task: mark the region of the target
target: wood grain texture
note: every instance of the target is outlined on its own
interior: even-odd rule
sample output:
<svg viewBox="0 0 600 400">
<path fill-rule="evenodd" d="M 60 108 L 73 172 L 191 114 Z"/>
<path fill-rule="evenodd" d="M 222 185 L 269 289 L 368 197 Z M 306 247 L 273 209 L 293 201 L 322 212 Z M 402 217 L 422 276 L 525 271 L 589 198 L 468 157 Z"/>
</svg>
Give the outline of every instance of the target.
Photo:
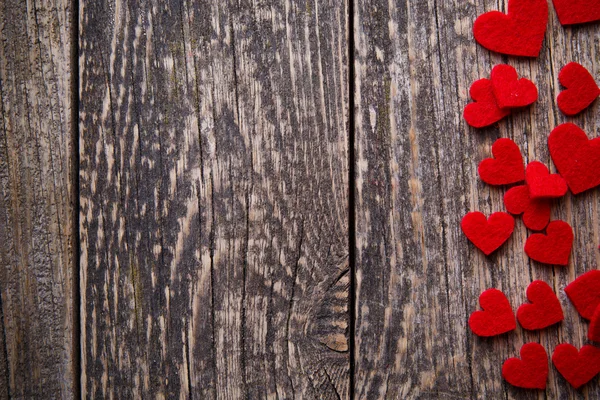
<svg viewBox="0 0 600 400">
<path fill-rule="evenodd" d="M 73 233 L 74 190 L 72 125 L 71 40 L 72 15 L 69 0 L 40 0 L 36 1 L 6 0 L 0 3 L 0 105 L 2 117 L 0 128 L 0 314 L 0 398 L 73 398 L 75 388 L 73 336 L 73 266 L 76 242 Z"/>
<path fill-rule="evenodd" d="M 80 128 L 82 363 L 82 390 L 84 397 L 221 398 L 349 398 L 348 307 L 348 85 L 347 3 L 336 1 L 142 1 L 134 2 L 82 0 L 80 4 L 80 49 L 81 89 Z"/>
<path fill-rule="evenodd" d="M 488 187 L 478 179 L 477 164 L 490 155 L 491 144 L 499 137 L 510 137 L 520 145 L 527 160 L 539 160 L 551 166 L 547 145 L 548 132 L 563 121 L 574 121 L 594 137 L 598 137 L 600 107 L 598 103 L 573 120 L 559 113 L 555 100 L 559 92 L 558 72 L 568 61 L 578 61 L 600 77 L 600 27 L 596 24 L 562 28 L 551 6 L 549 27 L 539 59 L 512 58 L 491 53 L 474 42 L 471 23 L 483 12 L 505 7 L 505 2 L 487 0 L 445 1 L 355 0 L 356 135 L 356 191 L 357 273 L 355 398 L 490 398 L 599 398 L 600 382 L 597 377 L 581 391 L 574 391 L 552 366 L 546 392 L 527 392 L 508 385 L 500 376 L 503 360 L 517 355 L 523 342 L 541 342 L 550 354 L 558 343 L 569 342 L 579 347 L 586 342 L 587 324 L 579 316 L 564 294 L 564 287 L 577 276 L 600 265 L 599 190 L 594 190 L 576 197 L 569 195 L 553 206 L 553 218 L 565 220 L 573 225 L 576 235 L 573 254 L 568 268 L 545 266 L 529 260 L 522 250 L 528 233 L 519 218 L 511 240 L 495 254 L 487 258 L 467 241 L 460 229 L 460 219 L 469 211 L 495 212 L 504 210 L 502 200 L 505 189 Z M 525 301 L 525 289 L 533 279 L 543 279 L 556 289 L 566 314 L 564 323 L 540 332 L 526 332 L 519 327 L 515 332 L 492 339 L 477 338 L 467 327 L 468 315 L 478 308 L 478 295 L 491 286 L 504 290 L 515 309 Z M 538 84 L 541 99 L 530 109 L 516 113 L 491 128 L 480 130 L 469 128 L 462 118 L 462 108 L 469 102 L 468 89 L 473 80 L 488 76 L 493 65 L 507 62 Z"/>
</svg>

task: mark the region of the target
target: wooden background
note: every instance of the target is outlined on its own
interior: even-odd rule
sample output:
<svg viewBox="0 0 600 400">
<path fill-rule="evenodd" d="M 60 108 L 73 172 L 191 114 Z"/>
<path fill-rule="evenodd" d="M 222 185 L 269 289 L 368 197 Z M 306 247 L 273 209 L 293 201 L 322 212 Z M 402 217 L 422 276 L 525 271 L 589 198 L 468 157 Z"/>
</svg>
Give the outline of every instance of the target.
<svg viewBox="0 0 600 400">
<path fill-rule="evenodd" d="M 541 342 L 550 354 L 558 343 L 584 344 L 587 329 L 562 290 L 573 278 L 600 265 L 600 199 L 598 189 L 559 200 L 553 208 L 553 218 L 568 221 L 575 229 L 574 251 L 567 269 L 530 262 L 522 250 L 528 233 L 519 219 L 512 239 L 490 258 L 469 245 L 458 225 L 468 211 L 501 212 L 504 189 L 488 187 L 477 178 L 477 167 L 498 137 L 510 137 L 520 145 L 527 159 L 551 164 L 546 142 L 549 132 L 561 122 L 574 121 L 593 137 L 599 136 L 598 103 L 576 118 L 567 118 L 557 110 L 558 72 L 568 61 L 577 61 L 600 77 L 600 32 L 598 24 L 562 28 L 552 7 L 542 53 L 537 59 L 512 58 L 490 53 L 472 39 L 472 22 L 480 13 L 507 6 L 499 1 L 301 0 L 135 0 L 6 0 L 0 4 L 0 191 L 0 398 L 179 398 L 460 399 L 467 398 L 588 399 L 600 398 L 599 377 L 577 392 L 551 367 L 547 391 L 523 391 L 510 386 L 501 378 L 501 364 L 529 341 Z M 524 301 L 527 284 L 541 278 L 556 289 L 566 314 L 564 323 L 540 332 L 517 331 L 490 339 L 476 338 L 466 326 L 481 291 L 494 286 L 504 291 L 515 309 Z M 470 84 L 499 63 L 508 63 L 538 84 L 540 99 L 535 105 L 483 130 L 470 129 L 461 117 Z"/>
</svg>

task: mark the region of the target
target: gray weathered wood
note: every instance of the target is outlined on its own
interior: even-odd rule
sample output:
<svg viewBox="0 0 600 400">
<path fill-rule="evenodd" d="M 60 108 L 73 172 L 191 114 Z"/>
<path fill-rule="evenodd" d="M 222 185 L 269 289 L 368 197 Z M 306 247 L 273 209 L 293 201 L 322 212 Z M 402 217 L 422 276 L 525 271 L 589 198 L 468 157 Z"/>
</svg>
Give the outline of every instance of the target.
<svg viewBox="0 0 600 400">
<path fill-rule="evenodd" d="M 0 109 L 2 117 L 0 124 L 0 309 L 0 398 L 72 398 L 76 389 L 74 363 L 76 351 L 73 347 L 73 269 L 76 244 L 73 237 L 74 209 L 73 141 L 72 136 L 71 31 L 73 16 L 67 0 L 39 1 L 4 0 L 0 4 Z"/>
<path fill-rule="evenodd" d="M 80 55 L 81 80 L 80 137 L 81 220 L 82 390 L 85 397 L 242 398 L 349 398 L 348 310 L 348 168 L 347 3 L 336 1 L 145 1 L 133 2 L 81 0 Z"/>
<path fill-rule="evenodd" d="M 489 155 L 493 140 L 504 136 L 514 139 L 522 148 L 527 160 L 539 160 L 551 166 L 546 140 L 551 129 L 564 121 L 575 121 L 593 137 L 598 135 L 600 109 L 597 103 L 577 118 L 568 119 L 557 110 L 555 99 L 560 90 L 556 74 L 568 61 L 579 61 L 600 78 L 600 31 L 598 23 L 563 29 L 551 7 L 548 33 L 539 59 L 512 58 L 493 54 L 476 44 L 472 35 L 472 23 L 480 13 L 498 8 L 498 2 L 489 0 L 443 1 L 356 0 L 355 4 L 356 132 L 356 188 L 357 274 L 355 398 L 599 398 L 600 386 L 598 378 L 576 393 L 552 366 L 546 392 L 529 392 L 511 387 L 500 377 L 503 360 L 518 355 L 521 344 L 531 341 L 541 342 L 550 354 L 558 343 L 569 342 L 579 347 L 586 342 L 587 324 L 579 317 L 563 292 L 565 285 L 584 272 L 600 265 L 599 190 L 557 201 L 552 217 L 570 222 L 577 234 L 569 268 L 554 268 L 529 261 L 522 248 L 528 234 L 520 220 L 510 241 L 496 254 L 486 258 L 467 241 L 459 227 L 461 218 L 469 211 L 491 212 L 504 210 L 502 199 L 505 189 L 488 187 L 477 178 L 477 164 Z M 559 294 L 566 317 L 562 325 L 539 332 L 526 332 L 519 328 L 514 332 L 494 339 L 477 338 L 467 327 L 468 315 L 478 308 L 478 294 L 493 286 L 505 291 L 515 309 L 525 301 L 525 288 L 534 278 L 549 282 Z M 477 130 L 469 128 L 461 117 L 471 82 L 488 75 L 493 65 L 505 62 L 515 66 L 521 74 L 534 80 L 539 87 L 540 99 L 530 110 L 517 112 L 490 129 Z"/>
</svg>

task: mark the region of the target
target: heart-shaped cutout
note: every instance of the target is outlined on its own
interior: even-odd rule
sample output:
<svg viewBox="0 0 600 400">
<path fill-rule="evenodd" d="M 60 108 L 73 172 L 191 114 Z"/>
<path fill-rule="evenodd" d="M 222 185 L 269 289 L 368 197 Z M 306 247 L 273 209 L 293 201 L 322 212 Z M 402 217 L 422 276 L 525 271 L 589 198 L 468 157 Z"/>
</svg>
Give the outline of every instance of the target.
<svg viewBox="0 0 600 400">
<path fill-rule="evenodd" d="M 572 228 L 569 224 L 563 221 L 553 221 L 548 226 L 546 230 L 546 235 L 542 234 L 533 234 L 527 240 L 525 246 L 525 252 L 533 260 L 546 264 L 567 266 L 572 248 L 574 236 Z"/>
<path fill-rule="evenodd" d="M 568 189 L 566 181 L 559 174 L 550 174 L 549 169 L 542 163 L 536 161 L 529 163 L 526 169 L 526 180 L 530 196 L 533 199 L 546 199 L 559 198 L 565 195 Z"/>
<path fill-rule="evenodd" d="M 482 212 L 469 212 L 462 220 L 461 227 L 465 235 L 473 244 L 487 255 L 491 254 L 509 239 L 513 232 L 514 228 L 514 218 L 509 214 L 502 212 L 497 212 L 493 214 L 488 219 Z"/>
<path fill-rule="evenodd" d="M 541 49 L 546 30 L 548 15 L 548 6 L 546 0 L 508 0 L 508 13 L 504 14 L 498 11 L 493 11 L 483 14 L 476 19 L 473 28 L 474 37 L 482 46 L 492 51 L 509 55 L 520 56 L 537 57 Z"/>
<path fill-rule="evenodd" d="M 511 188 L 507 191 L 504 197 L 504 203 L 508 212 L 515 215 L 523 214 L 523 221 L 526 227 L 535 231 L 540 231 L 546 228 L 550 220 L 551 212 L 551 201 L 544 199 L 531 199 L 529 195 L 529 190 L 526 185 L 522 185 Z"/>
<path fill-rule="evenodd" d="M 471 329 L 477 336 L 488 337 L 499 335 L 514 330 L 516 326 L 515 318 L 509 302 L 505 295 L 500 290 L 494 289 L 488 289 L 481 294 L 479 298 L 480 307 L 484 311 L 476 311 L 472 313 L 469 319 L 469 325 Z"/>
<path fill-rule="evenodd" d="M 497 104 L 493 91 L 491 80 L 487 79 L 481 79 L 474 82 L 470 88 L 470 96 L 475 102 L 465 106 L 463 114 L 464 118 L 469 125 L 476 128 L 482 128 L 493 124 L 510 114 L 510 110 L 504 109 L 500 109 Z"/>
<path fill-rule="evenodd" d="M 502 374 L 505 380 L 514 386 L 529 389 L 545 389 L 549 371 L 548 360 L 548 356 L 543 346 L 537 343 L 528 343 L 523 345 L 520 351 L 521 359 L 517 358 L 511 358 L 505 361 L 502 368 Z"/>
<path fill-rule="evenodd" d="M 558 96 L 557 101 L 559 109 L 567 116 L 574 116 L 589 107 L 594 100 L 600 95 L 600 89 L 596 83 L 594 78 L 587 69 L 575 62 L 572 62 L 563 67 L 559 74 L 559 81 L 566 89 L 561 92 Z"/>
<path fill-rule="evenodd" d="M 600 348 L 589 345 L 585 345 L 578 352 L 577 348 L 570 344 L 562 344 L 557 346 L 552 356 L 552 360 L 556 368 L 563 377 L 576 389 L 584 385 L 600 372 Z"/>
<path fill-rule="evenodd" d="M 492 185 L 507 185 L 525 180 L 525 169 L 521 153 L 517 144 L 510 139 L 502 138 L 496 141 L 492 147 L 492 153 L 494 157 L 483 160 L 479 165 L 478 170 L 480 177 L 485 183 Z"/>
<path fill-rule="evenodd" d="M 531 304 L 524 304 L 520 306 L 517 312 L 517 319 L 519 323 L 524 329 L 531 330 L 537 330 L 546 328 L 563 320 L 564 318 L 562 308 L 558 299 L 551 287 L 546 283 L 537 279 L 529 285 L 526 292 L 527 297 Z"/>
<path fill-rule="evenodd" d="M 588 320 L 592 319 L 596 310 L 600 304 L 600 270 L 592 270 L 580 276 L 566 287 L 565 288 L 565 292 L 581 316 Z"/>
<path fill-rule="evenodd" d="M 576 125 L 571 123 L 565 123 L 555 128 L 551 133 L 548 140 L 549 149 L 554 163 L 557 169 L 566 181 L 570 189 L 573 194 L 578 194 L 595 187 L 600 186 L 600 138 L 589 140 L 585 132 Z"/>
<path fill-rule="evenodd" d="M 588 339 L 589 339 L 596 342 L 600 342 L 600 306 L 598 306 L 591 320 L 588 332 Z"/>
<path fill-rule="evenodd" d="M 554 7 L 558 16 L 559 20 L 562 25 L 568 25 L 586 23 L 600 20 L 600 0 L 553 0 Z"/>
<path fill-rule="evenodd" d="M 515 68 L 509 65 L 503 64 L 493 67 L 491 74 L 491 80 L 493 85 L 493 89 L 499 108 L 516 108 L 525 107 L 535 102 L 538 98 L 538 91 L 536 85 L 530 80 L 523 78 L 519 79 L 518 74 Z"/>
</svg>

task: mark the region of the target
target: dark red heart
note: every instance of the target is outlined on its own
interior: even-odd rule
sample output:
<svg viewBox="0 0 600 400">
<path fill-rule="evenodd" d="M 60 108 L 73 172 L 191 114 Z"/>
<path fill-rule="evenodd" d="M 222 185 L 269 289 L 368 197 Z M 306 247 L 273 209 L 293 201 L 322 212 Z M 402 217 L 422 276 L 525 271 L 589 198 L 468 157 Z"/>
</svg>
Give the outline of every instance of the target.
<svg viewBox="0 0 600 400">
<path fill-rule="evenodd" d="M 554 7 L 558 16 L 559 20 L 562 25 L 568 25 L 584 23 L 600 20 L 600 0 L 553 0 Z"/>
<path fill-rule="evenodd" d="M 490 158 L 483 160 L 479 165 L 478 170 L 481 180 L 491 185 L 507 185 L 525 180 L 525 169 L 521 153 L 517 144 L 509 138 L 500 138 L 492 145 L 492 153 L 495 158 Z"/>
<path fill-rule="evenodd" d="M 579 388 L 591 380 L 594 376 L 600 372 L 600 348 L 589 345 L 583 346 L 579 352 L 576 347 L 569 344 L 562 344 L 557 346 L 552 356 L 552 360 L 556 368 L 563 377 L 575 388 Z"/>
<path fill-rule="evenodd" d="M 548 361 L 548 357 L 544 347 L 537 343 L 528 343 L 523 345 L 520 351 L 521 359 L 517 358 L 511 358 L 505 361 L 502 368 L 502 374 L 505 380 L 514 386 L 529 389 L 545 389 L 549 370 Z"/>
<path fill-rule="evenodd" d="M 593 77 L 583 66 L 575 62 L 572 62 L 563 67 L 559 74 L 559 81 L 566 89 L 561 92 L 558 96 L 557 101 L 559 109 L 565 114 L 569 116 L 573 116 L 579 113 L 588 107 L 600 94 L 600 90 Z"/>
<path fill-rule="evenodd" d="M 588 320 L 592 319 L 596 310 L 600 304 L 600 270 L 592 270 L 580 276 L 565 288 L 565 292 L 581 316 Z"/>
<path fill-rule="evenodd" d="M 480 307 L 484 311 L 476 311 L 472 313 L 469 319 L 469 325 L 471 329 L 476 335 L 484 337 L 489 337 L 508 332 L 516 328 L 516 321 L 512 309 L 508 300 L 502 292 L 496 289 L 488 289 L 481 294 L 479 298 Z"/>
<path fill-rule="evenodd" d="M 588 339 L 589 339 L 596 342 L 600 342 L 600 306 L 598 306 L 591 320 L 588 332 Z"/>
<path fill-rule="evenodd" d="M 555 198 L 559 198 L 565 195 L 568 189 L 566 182 L 559 174 L 551 174 L 546 166 L 539 162 L 535 161 L 528 164 L 526 171 L 526 180 L 530 196 L 533 199 L 539 199 L 543 198 L 548 199 Z"/>
<path fill-rule="evenodd" d="M 531 304 L 524 304 L 520 306 L 517 312 L 517 319 L 523 328 L 529 330 L 536 330 L 546 328 L 563 320 L 564 318 L 562 308 L 558 299 L 551 287 L 546 283 L 537 279 L 529 285 L 526 292 L 527 297 Z"/>
<path fill-rule="evenodd" d="M 533 234 L 527 240 L 525 246 L 525 252 L 530 258 L 541 263 L 566 266 L 568 263 L 574 237 L 572 228 L 569 224 L 563 221 L 553 221 L 548 226 L 546 230 L 546 235 L 542 234 Z"/>
<path fill-rule="evenodd" d="M 507 191 L 504 197 L 504 203 L 508 212 L 515 215 L 523 214 L 523 221 L 526 227 L 535 231 L 541 231 L 548 225 L 551 214 L 551 201 L 544 199 L 531 199 L 529 195 L 529 188 L 525 185 L 514 187 Z"/>
<path fill-rule="evenodd" d="M 600 185 L 600 138 L 589 140 L 585 132 L 573 123 L 567 123 L 558 126 L 551 133 L 548 140 L 549 149 L 554 163 L 557 169 L 566 181 L 570 189 L 575 195 Z"/>
<path fill-rule="evenodd" d="M 479 212 L 470 212 L 462 219 L 461 226 L 462 230 L 470 241 L 487 255 L 491 254 L 510 238 L 514 229 L 514 219 L 511 215 L 501 212 L 497 212 L 493 214 L 487 219 L 483 213 Z"/>
<path fill-rule="evenodd" d="M 468 124 L 476 128 L 482 128 L 493 124 L 510 114 L 510 110 L 503 110 L 498 107 L 493 91 L 490 79 L 481 79 L 474 82 L 470 88 L 470 97 L 476 101 L 465 106 L 463 116 Z"/>
<path fill-rule="evenodd" d="M 473 29 L 475 39 L 485 48 L 500 53 L 517 56 L 537 57 L 541 49 L 546 30 L 548 15 L 548 6 L 546 0 L 508 0 L 508 14 L 504 14 L 498 11 L 493 11 L 483 14 L 476 19 Z"/>
<path fill-rule="evenodd" d="M 494 67 L 491 73 L 491 77 L 493 89 L 499 108 L 514 108 L 525 107 L 535 102 L 538 97 L 538 91 L 536 85 L 530 80 L 523 78 L 519 79 L 518 74 L 515 68 L 509 65 L 503 64 Z"/>
</svg>

